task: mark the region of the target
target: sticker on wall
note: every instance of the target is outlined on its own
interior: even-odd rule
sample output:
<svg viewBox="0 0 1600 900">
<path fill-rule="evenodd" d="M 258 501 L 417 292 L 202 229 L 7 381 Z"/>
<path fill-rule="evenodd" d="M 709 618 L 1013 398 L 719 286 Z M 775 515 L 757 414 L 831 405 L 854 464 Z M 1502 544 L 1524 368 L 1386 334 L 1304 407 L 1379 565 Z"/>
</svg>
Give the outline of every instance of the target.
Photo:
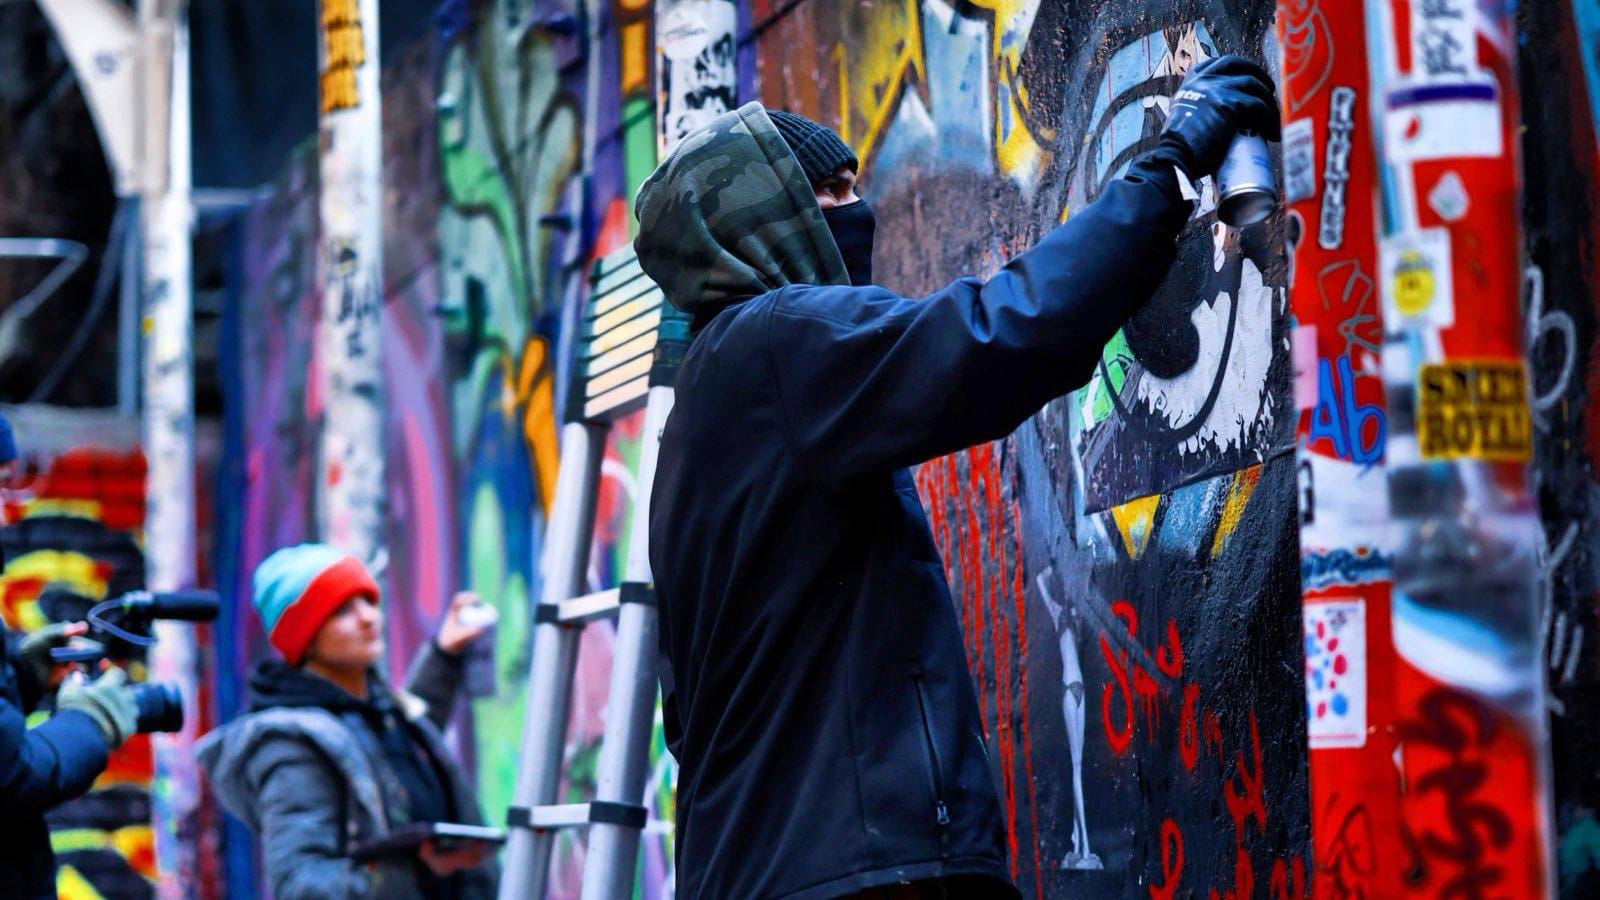
<svg viewBox="0 0 1600 900">
<path fill-rule="evenodd" d="M 1282 130 L 1282 155 L 1285 201 L 1291 203 L 1312 197 L 1316 192 L 1316 157 L 1312 119 L 1306 118 L 1287 123 Z"/>
<path fill-rule="evenodd" d="M 1291 358 L 1294 376 L 1293 384 L 1296 410 L 1312 410 L 1318 403 L 1318 379 L 1317 326 L 1313 324 L 1300 324 L 1291 330 Z"/>
<path fill-rule="evenodd" d="M 1449 158 L 1496 158 L 1502 155 L 1501 114 L 1498 86 L 1492 75 L 1485 74 L 1450 83 L 1406 79 L 1386 94 L 1384 116 L 1385 152 L 1397 163 Z"/>
<path fill-rule="evenodd" d="M 1340 597 L 1305 601 L 1303 608 L 1305 672 L 1308 736 L 1310 749 L 1361 747 L 1365 744 L 1367 728 L 1367 670 L 1365 600 L 1358 597 Z"/>
<path fill-rule="evenodd" d="M 1479 25 L 1476 4 L 1471 0 L 1422 0 L 1408 4 L 1410 12 L 1411 73 L 1416 79 L 1441 83 L 1458 82 L 1480 71 L 1476 53 L 1476 35 Z"/>
<path fill-rule="evenodd" d="M 1417 425 L 1421 457 L 1428 459 L 1469 458 L 1526 462 L 1531 456 L 1531 419 L 1528 405 L 1525 366 L 1521 360 L 1477 360 L 1423 365 L 1419 371 Z"/>
<path fill-rule="evenodd" d="M 1428 193 L 1427 198 L 1430 208 L 1447 222 L 1455 222 L 1465 217 L 1469 207 L 1469 199 L 1464 182 L 1456 171 L 1450 170 L 1443 174 Z"/>
<path fill-rule="evenodd" d="M 1454 324 L 1454 300 L 1449 231 L 1443 227 L 1387 236 L 1380 244 L 1380 255 L 1385 323 L 1391 330 L 1410 327 L 1446 328 Z"/>
<path fill-rule="evenodd" d="M 1322 200 L 1319 224 L 1318 243 L 1323 249 L 1334 250 L 1342 246 L 1345 218 L 1345 197 L 1349 176 L 1349 159 L 1352 147 L 1351 138 L 1354 130 L 1356 93 L 1354 89 L 1342 86 L 1334 88 L 1330 95 L 1327 146 L 1324 167 L 1325 193 Z"/>
<path fill-rule="evenodd" d="M 709 46 L 716 35 L 708 23 L 708 16 L 714 14 L 714 9 L 708 4 L 696 2 L 681 2 L 665 11 L 658 29 L 658 47 L 665 56 L 678 61 L 691 61 Z"/>
<path fill-rule="evenodd" d="M 737 49 L 735 37 L 738 6 L 729 0 L 685 0 L 659 7 L 657 27 L 658 133 L 658 151 L 664 154 L 685 135 L 736 107 Z"/>
</svg>

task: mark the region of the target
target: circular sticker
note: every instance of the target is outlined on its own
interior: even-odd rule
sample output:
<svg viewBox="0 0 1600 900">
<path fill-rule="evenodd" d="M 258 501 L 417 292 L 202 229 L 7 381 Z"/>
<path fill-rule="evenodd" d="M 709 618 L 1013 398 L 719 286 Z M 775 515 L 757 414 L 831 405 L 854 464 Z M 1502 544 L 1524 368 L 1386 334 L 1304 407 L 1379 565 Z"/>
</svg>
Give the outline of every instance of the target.
<svg viewBox="0 0 1600 900">
<path fill-rule="evenodd" d="M 657 41 L 662 53 L 670 59 L 677 61 L 693 60 L 711 43 L 713 35 L 698 2 L 685 2 L 677 5 L 665 13 L 658 28 Z"/>
<path fill-rule="evenodd" d="M 1401 313 L 1407 316 L 1418 316 L 1427 309 L 1434 296 L 1436 287 L 1432 267 L 1424 255 L 1415 251 L 1406 251 L 1401 255 L 1394 272 L 1394 297 L 1396 306 Z"/>
</svg>

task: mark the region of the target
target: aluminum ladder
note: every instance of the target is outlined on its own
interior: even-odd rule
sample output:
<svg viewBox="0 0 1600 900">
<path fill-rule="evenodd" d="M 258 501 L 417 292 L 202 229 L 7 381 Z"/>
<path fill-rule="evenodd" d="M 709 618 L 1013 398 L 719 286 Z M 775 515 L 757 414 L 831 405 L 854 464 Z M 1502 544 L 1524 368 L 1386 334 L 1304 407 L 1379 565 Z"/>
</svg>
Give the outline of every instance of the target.
<svg viewBox="0 0 1600 900">
<path fill-rule="evenodd" d="M 508 820 L 509 836 L 503 861 L 499 900 L 541 900 L 547 895 L 551 859 L 558 830 L 587 827 L 588 840 L 582 879 L 583 900 L 620 900 L 631 895 L 646 812 L 644 802 L 656 695 L 657 613 L 648 555 L 649 507 L 661 432 L 673 404 L 672 380 L 688 342 L 688 319 L 666 304 L 662 292 L 641 269 L 630 246 L 601 258 L 593 267 L 561 437 L 561 457 L 542 563 L 543 583 L 537 606 L 520 764 Z M 636 411 L 642 402 L 646 412 L 625 579 L 619 587 L 582 596 L 594 523 L 605 436 L 616 419 Z M 557 804 L 580 630 L 592 621 L 616 618 L 614 655 L 596 776 L 596 795 L 586 803 Z"/>
</svg>

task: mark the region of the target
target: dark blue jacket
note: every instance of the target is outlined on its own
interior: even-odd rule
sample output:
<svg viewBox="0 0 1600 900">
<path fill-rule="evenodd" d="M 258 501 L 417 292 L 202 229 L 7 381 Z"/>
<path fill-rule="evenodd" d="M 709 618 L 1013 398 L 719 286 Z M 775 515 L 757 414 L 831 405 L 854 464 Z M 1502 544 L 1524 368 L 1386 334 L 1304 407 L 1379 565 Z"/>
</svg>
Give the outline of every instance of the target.
<svg viewBox="0 0 1600 900">
<path fill-rule="evenodd" d="M 676 379 L 676 404 L 663 433 L 651 510 L 650 553 L 660 607 L 667 740 L 680 765 L 677 799 L 677 886 L 682 900 L 835 897 L 879 885 L 956 875 L 1007 877 L 1002 820 L 954 603 L 907 466 L 1009 433 L 1048 401 L 1086 383 L 1107 339 L 1155 291 L 1175 256 L 1175 238 L 1190 214 L 1169 165 L 1145 162 L 987 281 L 966 277 L 925 298 L 906 299 L 881 288 L 792 284 L 757 294 L 714 315 L 693 340 Z M 713 282 L 736 268 L 721 262 Z"/>
<path fill-rule="evenodd" d="M 10 635 L 0 623 L 0 720 L 0 827 L 0 899 L 56 898 L 55 863 L 44 815 L 51 808 L 84 793 L 107 764 L 109 751 L 105 738 L 91 717 L 75 709 L 57 713 L 33 729 L 26 728 L 24 716 L 40 698 L 32 696 L 12 665 Z"/>
</svg>

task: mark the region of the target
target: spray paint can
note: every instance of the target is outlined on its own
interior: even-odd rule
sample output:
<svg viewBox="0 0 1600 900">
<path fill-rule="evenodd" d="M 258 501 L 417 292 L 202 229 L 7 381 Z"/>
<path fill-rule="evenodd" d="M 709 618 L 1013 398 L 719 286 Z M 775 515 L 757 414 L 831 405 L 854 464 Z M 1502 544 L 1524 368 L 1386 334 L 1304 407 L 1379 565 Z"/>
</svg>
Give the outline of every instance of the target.
<svg viewBox="0 0 1600 900">
<path fill-rule="evenodd" d="M 498 612 L 494 607 L 480 600 L 463 607 L 458 615 L 461 623 L 468 626 L 485 626 L 485 631 L 473 640 L 466 649 L 464 680 L 468 695 L 472 697 L 487 697 L 495 695 L 497 687 L 494 653 Z"/>
<path fill-rule="evenodd" d="M 1218 195 L 1217 217 L 1227 226 L 1237 228 L 1257 224 L 1271 215 L 1278 203 L 1275 178 L 1266 141 L 1254 132 L 1239 132 L 1231 142 L 1216 175 Z"/>
</svg>

